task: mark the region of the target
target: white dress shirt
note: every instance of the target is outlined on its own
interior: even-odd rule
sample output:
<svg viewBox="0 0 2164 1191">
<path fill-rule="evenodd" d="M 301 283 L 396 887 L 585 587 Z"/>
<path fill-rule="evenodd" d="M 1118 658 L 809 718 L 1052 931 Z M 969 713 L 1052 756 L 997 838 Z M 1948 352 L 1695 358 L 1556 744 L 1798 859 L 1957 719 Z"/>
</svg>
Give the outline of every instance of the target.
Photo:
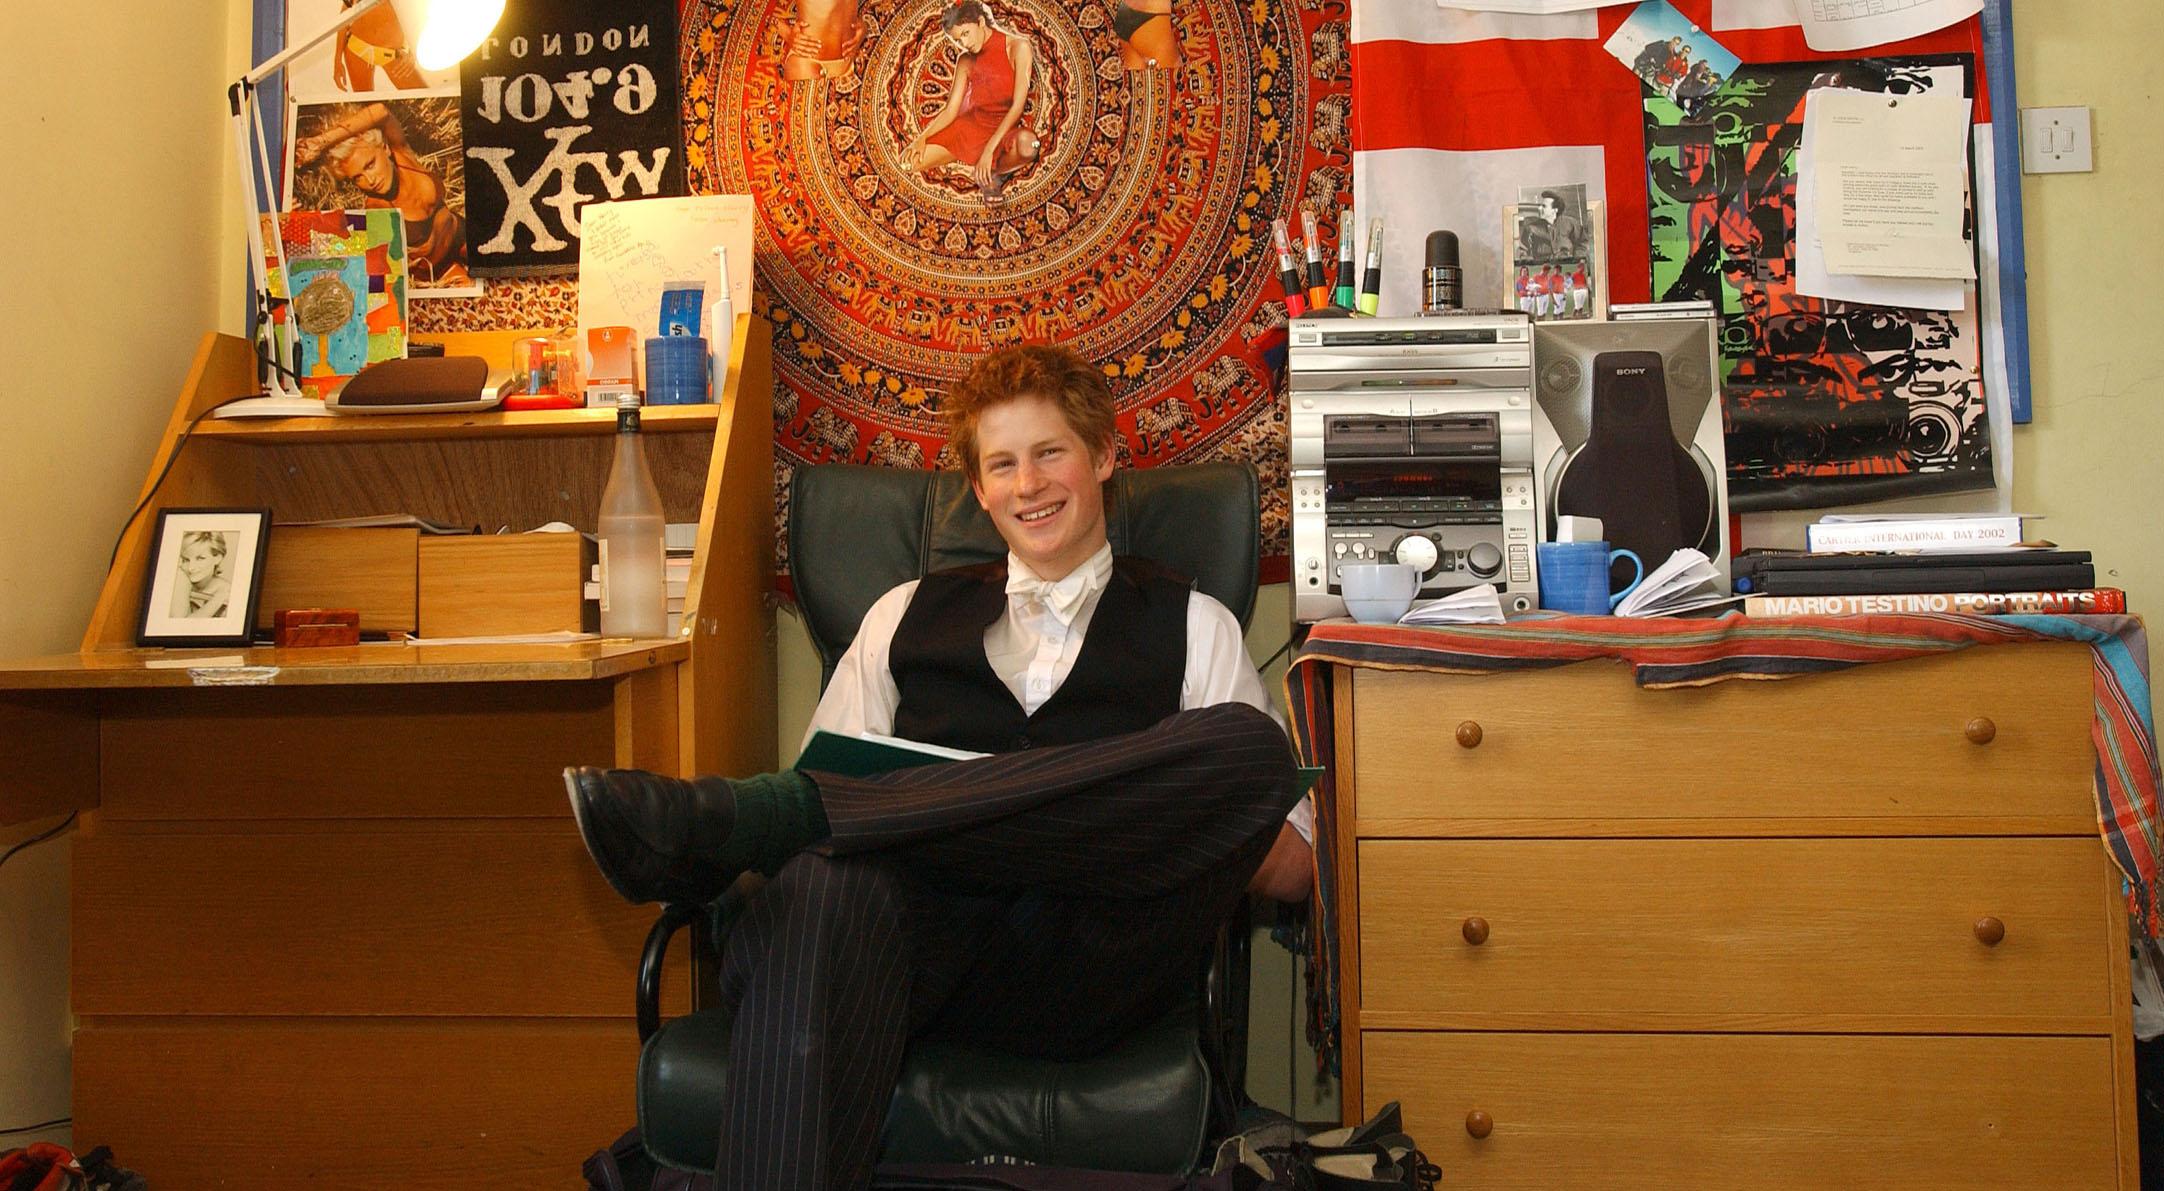
<svg viewBox="0 0 2164 1191">
<path fill-rule="evenodd" d="M 1005 613 L 986 629 L 984 642 L 988 663 L 1026 712 L 1032 715 L 1051 698 L 1072 671 L 1101 595 L 1113 571 L 1109 543 L 1069 575 L 1051 584 L 1038 579 L 1012 552 L 1008 558 L 1008 603 Z M 891 641 L 919 585 L 913 579 L 886 592 L 866 613 L 855 639 L 839 662 L 805 733 L 806 742 L 815 731 L 891 735 L 901 696 L 889 666 Z M 1240 625 L 1227 608 L 1205 592 L 1189 592 L 1186 623 L 1187 646 L 1180 701 L 1181 711 L 1236 701 L 1264 710 L 1283 728 L 1284 722 L 1247 653 Z M 1287 818 L 1298 833 L 1312 845 L 1314 809 L 1304 798 Z"/>
</svg>

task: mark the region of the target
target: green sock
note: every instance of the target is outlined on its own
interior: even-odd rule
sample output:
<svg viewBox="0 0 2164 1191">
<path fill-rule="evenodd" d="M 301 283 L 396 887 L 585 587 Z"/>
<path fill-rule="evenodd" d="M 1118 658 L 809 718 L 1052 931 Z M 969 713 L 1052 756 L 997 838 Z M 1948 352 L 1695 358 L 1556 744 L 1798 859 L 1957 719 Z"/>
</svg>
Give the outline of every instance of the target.
<svg viewBox="0 0 2164 1191">
<path fill-rule="evenodd" d="M 791 855 L 826 838 L 830 830 L 818 789 L 808 776 L 793 769 L 730 781 L 736 804 L 736 821 L 723 848 L 722 862 L 729 867 L 755 870 L 772 876 Z"/>
</svg>

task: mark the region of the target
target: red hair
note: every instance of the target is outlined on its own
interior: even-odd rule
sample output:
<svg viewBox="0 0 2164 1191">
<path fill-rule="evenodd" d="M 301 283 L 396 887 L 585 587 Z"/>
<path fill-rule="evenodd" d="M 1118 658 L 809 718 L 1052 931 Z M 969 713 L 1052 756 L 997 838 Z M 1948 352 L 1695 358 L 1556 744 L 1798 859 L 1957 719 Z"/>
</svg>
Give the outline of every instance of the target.
<svg viewBox="0 0 2164 1191">
<path fill-rule="evenodd" d="M 1043 343 L 1006 347 L 979 358 L 948 392 L 942 404 L 952 443 L 968 475 L 974 480 L 979 466 L 978 424 L 986 410 L 1023 397 L 1042 397 L 1056 404 L 1066 424 L 1087 444 L 1094 461 L 1111 450 L 1115 413 L 1110 388 L 1101 371 L 1070 348 Z"/>
</svg>

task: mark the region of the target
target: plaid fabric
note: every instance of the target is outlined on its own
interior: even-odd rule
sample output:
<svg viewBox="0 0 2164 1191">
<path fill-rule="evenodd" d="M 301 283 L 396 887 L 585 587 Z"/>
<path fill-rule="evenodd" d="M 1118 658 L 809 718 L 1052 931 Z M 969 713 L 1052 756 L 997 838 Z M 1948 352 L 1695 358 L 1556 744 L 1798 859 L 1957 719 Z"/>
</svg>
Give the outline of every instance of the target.
<svg viewBox="0 0 2164 1191">
<path fill-rule="evenodd" d="M 2126 878 L 2129 909 L 2141 930 L 2156 937 L 2164 926 L 2157 900 L 2159 766 L 2150 706 L 2146 638 L 2141 620 L 2130 616 L 1996 616 L 1924 615 L 1789 618 L 1649 619 L 1550 615 L 1503 624 L 1420 628 L 1332 623 L 1317 624 L 1287 670 L 1285 686 L 1302 764 L 1330 768 L 1332 756 L 1329 669 L 1331 665 L 1468 674 L 1550 667 L 1610 656 L 1631 662 L 1638 685 L 1649 688 L 1696 686 L 1733 678 L 1772 679 L 1951 652 L 1975 646 L 2055 639 L 2085 642 L 2094 654 L 2097 825 L 2109 852 Z M 1310 1035 L 1324 1069 L 1335 1070 L 1339 1020 L 1334 896 L 1334 773 L 1327 773 L 1316 794 L 1318 883 L 1310 925 Z"/>
</svg>

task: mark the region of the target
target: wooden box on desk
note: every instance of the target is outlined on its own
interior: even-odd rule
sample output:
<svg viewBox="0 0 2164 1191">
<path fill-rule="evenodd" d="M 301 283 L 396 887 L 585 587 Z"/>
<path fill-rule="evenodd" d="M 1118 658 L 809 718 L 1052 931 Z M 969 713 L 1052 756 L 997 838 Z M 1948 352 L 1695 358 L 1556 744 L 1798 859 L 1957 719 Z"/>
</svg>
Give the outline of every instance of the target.
<svg viewBox="0 0 2164 1191">
<path fill-rule="evenodd" d="M 455 536 L 425 536 L 419 541 L 418 592 L 419 634 L 424 638 L 541 633 L 582 630 L 582 583 L 591 551 L 582 534 L 566 532 Z"/>
<path fill-rule="evenodd" d="M 301 608 L 351 608 L 359 612 L 359 629 L 364 632 L 414 632 L 417 622 L 417 530 L 413 528 L 363 528 L 284 526 L 273 528 L 266 557 L 260 623 L 269 623 L 278 610 Z"/>
</svg>

